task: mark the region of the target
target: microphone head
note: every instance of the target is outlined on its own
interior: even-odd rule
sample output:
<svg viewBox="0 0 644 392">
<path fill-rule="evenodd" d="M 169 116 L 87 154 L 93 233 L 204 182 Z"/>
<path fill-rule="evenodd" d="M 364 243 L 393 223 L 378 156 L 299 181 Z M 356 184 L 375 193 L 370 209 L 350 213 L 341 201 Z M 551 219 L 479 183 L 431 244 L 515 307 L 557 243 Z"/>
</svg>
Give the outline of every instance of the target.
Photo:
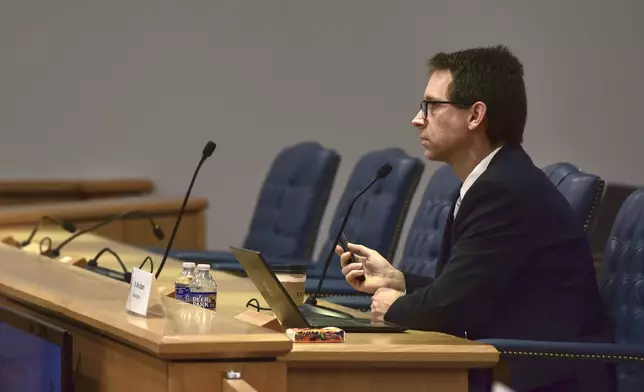
<svg viewBox="0 0 644 392">
<path fill-rule="evenodd" d="M 209 141 L 205 146 L 202 153 L 203 157 L 207 158 L 211 156 L 214 153 L 216 146 L 215 142 Z"/>
<path fill-rule="evenodd" d="M 67 221 L 63 221 L 62 226 L 67 232 L 74 233 L 76 230 L 76 226 L 72 223 Z"/>
<path fill-rule="evenodd" d="M 388 163 L 384 163 L 378 170 L 377 174 L 377 178 L 381 179 L 384 178 L 389 175 L 392 170 L 392 166 Z"/>
<path fill-rule="evenodd" d="M 163 240 L 165 236 L 164 232 L 163 231 L 159 226 L 155 224 L 153 228 L 153 232 L 155 236 L 158 240 Z"/>
</svg>

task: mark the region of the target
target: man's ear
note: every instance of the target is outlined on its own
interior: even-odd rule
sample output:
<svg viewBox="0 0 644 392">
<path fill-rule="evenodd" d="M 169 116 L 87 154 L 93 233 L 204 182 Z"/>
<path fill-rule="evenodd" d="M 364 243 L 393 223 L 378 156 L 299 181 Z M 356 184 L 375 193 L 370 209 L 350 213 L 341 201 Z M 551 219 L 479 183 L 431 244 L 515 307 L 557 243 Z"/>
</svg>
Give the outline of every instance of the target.
<svg viewBox="0 0 644 392">
<path fill-rule="evenodd" d="M 486 117 L 487 109 L 486 104 L 480 101 L 476 101 L 470 108 L 470 116 L 468 120 L 468 126 L 470 130 L 475 129 L 484 123 Z"/>
</svg>

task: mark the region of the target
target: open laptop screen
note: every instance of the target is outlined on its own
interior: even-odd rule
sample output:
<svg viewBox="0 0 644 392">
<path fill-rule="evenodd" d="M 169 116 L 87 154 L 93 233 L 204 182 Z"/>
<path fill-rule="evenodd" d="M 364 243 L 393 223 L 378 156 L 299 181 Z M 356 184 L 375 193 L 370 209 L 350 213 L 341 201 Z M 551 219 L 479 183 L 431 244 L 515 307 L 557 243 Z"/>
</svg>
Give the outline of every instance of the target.
<svg viewBox="0 0 644 392">
<path fill-rule="evenodd" d="M 307 328 L 311 326 L 304 317 L 275 275 L 270 269 L 260 253 L 255 251 L 237 248 L 231 246 L 230 248 L 234 256 L 246 271 L 246 273 L 270 307 L 272 311 L 285 328 Z"/>
</svg>

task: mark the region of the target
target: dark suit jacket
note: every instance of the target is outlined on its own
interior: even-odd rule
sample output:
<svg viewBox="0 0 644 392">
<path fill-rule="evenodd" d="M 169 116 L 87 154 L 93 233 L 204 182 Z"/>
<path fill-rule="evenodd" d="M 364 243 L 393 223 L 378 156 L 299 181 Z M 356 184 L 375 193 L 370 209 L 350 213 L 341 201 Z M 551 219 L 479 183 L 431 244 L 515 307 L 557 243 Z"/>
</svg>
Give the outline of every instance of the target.
<svg viewBox="0 0 644 392">
<path fill-rule="evenodd" d="M 467 192 L 454 219 L 448 219 L 438 260 L 435 279 L 405 273 L 407 294 L 395 301 L 385 315 L 385 320 L 415 329 L 443 332 L 473 340 L 485 338 L 504 338 L 571 341 L 610 341 L 610 329 L 597 286 L 590 248 L 582 226 L 566 200 L 520 146 L 504 146 L 494 157 L 486 170 Z M 511 385 L 519 390 L 526 390 L 571 376 L 572 369 L 559 361 L 554 370 L 548 365 L 536 370 L 533 362 L 510 364 Z"/>
</svg>

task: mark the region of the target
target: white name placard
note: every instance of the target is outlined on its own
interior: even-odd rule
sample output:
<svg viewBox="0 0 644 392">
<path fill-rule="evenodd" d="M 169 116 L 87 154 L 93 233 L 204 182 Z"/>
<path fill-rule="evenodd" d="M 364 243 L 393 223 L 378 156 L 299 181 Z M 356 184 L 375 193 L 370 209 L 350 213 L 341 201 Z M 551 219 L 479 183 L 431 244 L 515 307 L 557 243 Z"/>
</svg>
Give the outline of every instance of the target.
<svg viewBox="0 0 644 392">
<path fill-rule="evenodd" d="M 149 272 L 133 267 L 129 293 L 126 305 L 126 309 L 132 312 L 143 316 L 147 315 L 151 308 L 161 304 L 160 296 L 156 287 L 156 282 L 153 274 Z"/>
</svg>

